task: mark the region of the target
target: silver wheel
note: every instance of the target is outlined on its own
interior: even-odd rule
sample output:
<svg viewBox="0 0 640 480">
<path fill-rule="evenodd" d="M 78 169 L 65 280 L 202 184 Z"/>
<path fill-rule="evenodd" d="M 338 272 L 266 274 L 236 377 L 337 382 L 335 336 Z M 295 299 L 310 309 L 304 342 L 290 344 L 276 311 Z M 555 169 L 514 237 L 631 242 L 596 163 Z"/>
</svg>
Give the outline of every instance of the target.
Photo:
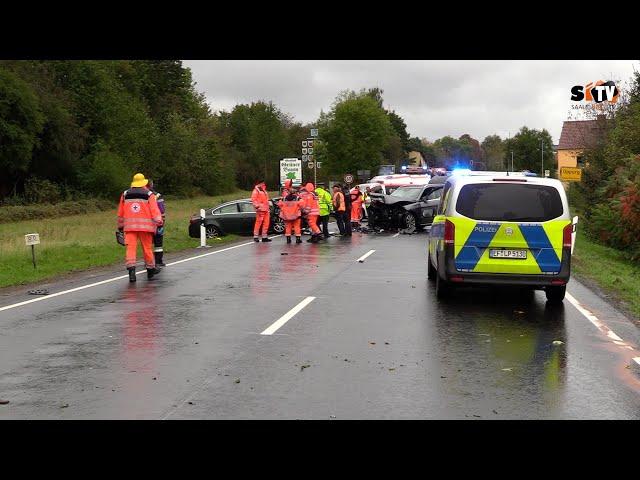
<svg viewBox="0 0 640 480">
<path fill-rule="evenodd" d="M 215 238 L 220 236 L 220 230 L 214 225 L 208 225 L 205 227 L 206 231 L 206 238 Z"/>
<path fill-rule="evenodd" d="M 284 233 L 285 229 L 285 224 L 283 220 L 281 219 L 277 219 L 274 224 L 273 229 L 275 233 L 280 234 Z"/>
</svg>

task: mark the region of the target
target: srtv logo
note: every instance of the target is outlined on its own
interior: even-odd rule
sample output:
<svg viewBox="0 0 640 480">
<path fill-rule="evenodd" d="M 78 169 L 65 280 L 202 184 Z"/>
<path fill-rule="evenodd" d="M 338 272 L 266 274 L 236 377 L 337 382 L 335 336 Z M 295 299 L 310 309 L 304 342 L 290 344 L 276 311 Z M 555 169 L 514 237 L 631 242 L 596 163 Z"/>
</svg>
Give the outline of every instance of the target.
<svg viewBox="0 0 640 480">
<path fill-rule="evenodd" d="M 571 100 L 578 102 L 584 100 L 588 102 L 602 103 L 606 101 L 613 104 L 617 103 L 619 96 L 619 92 L 614 82 L 610 80 L 605 82 L 599 79 L 597 82 L 591 82 L 584 86 L 578 85 L 572 87 L 571 92 L 572 93 Z"/>
</svg>

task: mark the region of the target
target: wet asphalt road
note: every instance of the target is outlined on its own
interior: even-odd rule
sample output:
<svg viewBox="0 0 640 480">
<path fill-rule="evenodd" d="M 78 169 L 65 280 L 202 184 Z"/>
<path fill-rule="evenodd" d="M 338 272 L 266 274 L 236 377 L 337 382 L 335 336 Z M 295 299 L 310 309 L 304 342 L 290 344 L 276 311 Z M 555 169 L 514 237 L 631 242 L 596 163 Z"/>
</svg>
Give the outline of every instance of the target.
<svg viewBox="0 0 640 480">
<path fill-rule="evenodd" d="M 437 302 L 433 284 L 426 279 L 425 235 L 355 235 L 351 240 L 336 238 L 320 244 L 285 245 L 281 236 L 269 244 L 240 242 L 238 247 L 168 267 L 150 283 L 142 274 L 132 286 L 124 279 L 0 312 L 0 397 L 11 402 L 0 406 L 0 419 L 545 419 L 640 419 L 640 377 L 627 367 L 632 356 L 637 355 L 640 336 L 636 326 L 573 278 L 568 291 L 636 350 L 622 349 L 615 345 L 566 299 L 562 307 L 548 308 L 542 291 L 529 296 L 506 290 L 476 289 L 460 291 L 447 302 Z M 315 298 L 272 335 L 260 334 L 309 295 Z M 0 307 L 34 297 L 17 295 L 0 300 Z M 51 286 L 54 293 L 80 284 Z M 374 248 L 363 264 L 356 260 Z M 83 283 L 114 277 L 109 275 Z"/>
</svg>

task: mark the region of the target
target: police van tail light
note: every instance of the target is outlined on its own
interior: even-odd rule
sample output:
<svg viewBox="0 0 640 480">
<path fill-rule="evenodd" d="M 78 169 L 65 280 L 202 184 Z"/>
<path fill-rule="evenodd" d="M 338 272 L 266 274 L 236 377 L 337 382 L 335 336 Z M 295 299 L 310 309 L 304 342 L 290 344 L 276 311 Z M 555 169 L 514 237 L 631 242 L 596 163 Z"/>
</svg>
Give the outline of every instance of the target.
<svg viewBox="0 0 640 480">
<path fill-rule="evenodd" d="M 444 243 L 448 245 L 453 245 L 454 243 L 455 231 L 455 224 L 449 220 L 445 220 L 444 233 Z"/>
<path fill-rule="evenodd" d="M 565 226 L 563 230 L 563 247 L 566 248 L 571 248 L 572 246 L 572 236 L 574 225 L 572 224 L 568 224 L 570 225 Z"/>
</svg>

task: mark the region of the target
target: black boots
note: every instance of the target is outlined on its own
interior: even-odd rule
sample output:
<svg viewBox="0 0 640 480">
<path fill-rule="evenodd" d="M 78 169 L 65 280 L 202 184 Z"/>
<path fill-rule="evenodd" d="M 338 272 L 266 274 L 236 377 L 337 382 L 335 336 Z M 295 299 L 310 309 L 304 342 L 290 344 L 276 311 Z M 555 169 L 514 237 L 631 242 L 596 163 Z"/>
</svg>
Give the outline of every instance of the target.
<svg viewBox="0 0 640 480">
<path fill-rule="evenodd" d="M 260 239 L 258 237 L 254 237 L 254 242 L 259 243 L 260 241 Z"/>
<path fill-rule="evenodd" d="M 161 272 L 161 270 L 157 268 L 147 268 L 147 277 L 148 279 L 152 279 L 153 277 Z"/>
<path fill-rule="evenodd" d="M 296 236 L 296 244 L 301 244 L 302 242 L 302 240 L 300 236 Z"/>
<path fill-rule="evenodd" d="M 163 267 L 167 265 L 163 262 L 163 252 L 156 252 L 154 253 L 156 265 L 162 266 Z"/>
<path fill-rule="evenodd" d="M 291 236 L 287 236 L 286 238 L 286 242 L 287 244 L 291 244 L 292 242 Z"/>
<path fill-rule="evenodd" d="M 272 240 L 268 238 L 262 238 L 262 242 L 271 242 Z"/>
<path fill-rule="evenodd" d="M 137 278 L 136 279 L 135 267 L 128 267 L 129 279 L 130 282 L 132 283 L 136 282 Z"/>
<path fill-rule="evenodd" d="M 307 242 L 312 243 L 318 243 L 320 239 L 321 235 L 319 234 L 313 234 L 310 239 L 307 240 Z"/>
</svg>

